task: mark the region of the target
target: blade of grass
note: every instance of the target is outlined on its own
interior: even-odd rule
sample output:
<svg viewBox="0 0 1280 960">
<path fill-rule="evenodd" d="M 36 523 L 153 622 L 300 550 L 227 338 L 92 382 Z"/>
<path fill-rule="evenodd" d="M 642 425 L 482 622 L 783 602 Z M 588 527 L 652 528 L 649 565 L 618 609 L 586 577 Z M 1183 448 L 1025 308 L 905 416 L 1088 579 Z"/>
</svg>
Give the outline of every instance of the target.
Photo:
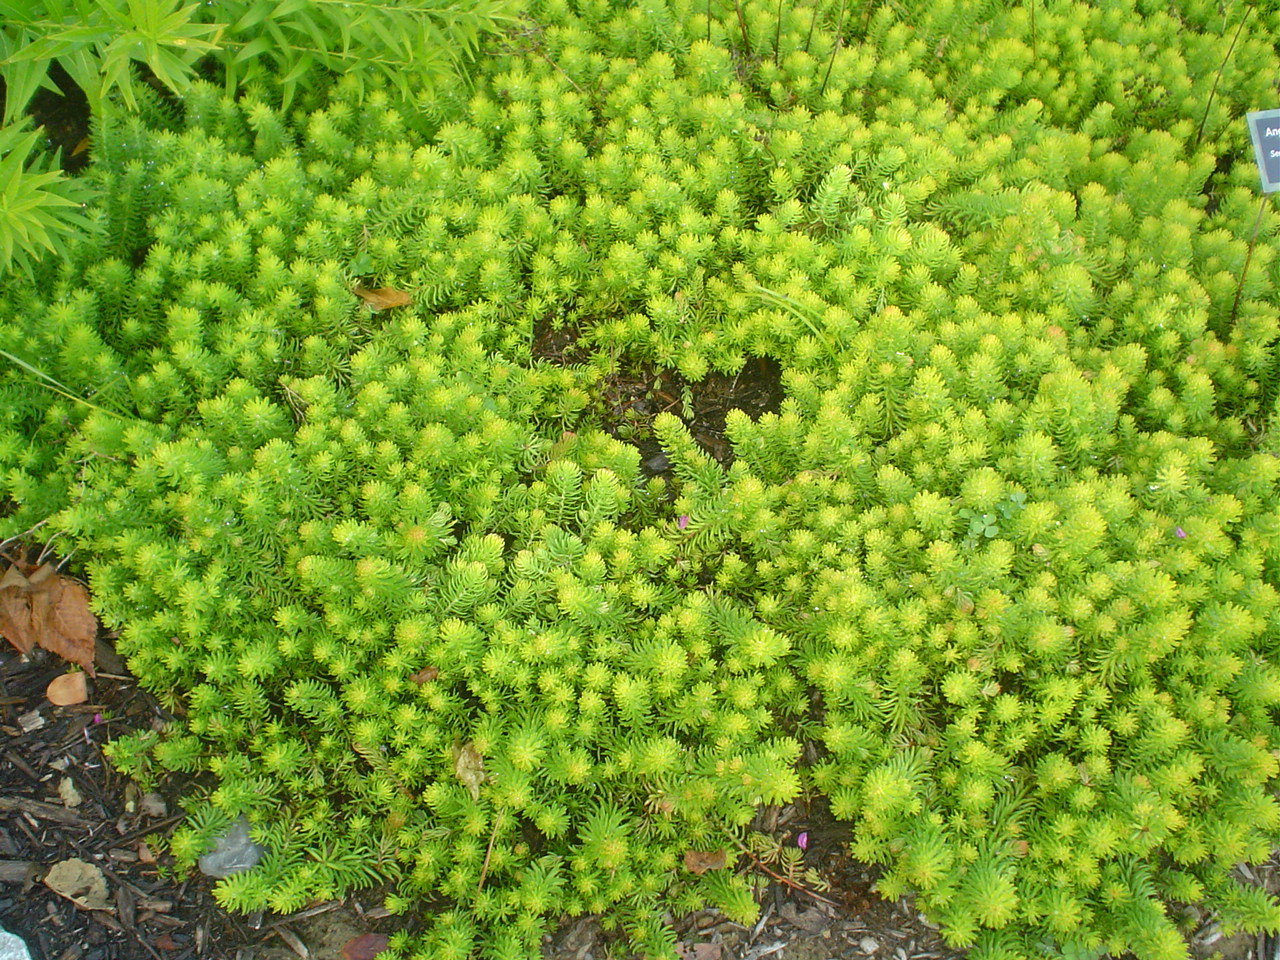
<svg viewBox="0 0 1280 960">
<path fill-rule="evenodd" d="M 95 411 L 120 419 L 126 419 L 122 414 L 102 407 L 72 393 L 70 389 L 49 375 L 18 357 L 4 350 L 0 350 L 0 355 L 22 369 L 36 377 L 39 385 L 74 402 L 82 404 Z"/>
<path fill-rule="evenodd" d="M 790 297 L 757 284 L 752 284 L 751 291 L 778 308 L 783 310 L 800 320 L 805 326 L 826 348 L 829 354 L 834 355 L 835 351 L 830 341 L 821 330 L 815 320 L 811 318 L 802 304 Z"/>
</svg>

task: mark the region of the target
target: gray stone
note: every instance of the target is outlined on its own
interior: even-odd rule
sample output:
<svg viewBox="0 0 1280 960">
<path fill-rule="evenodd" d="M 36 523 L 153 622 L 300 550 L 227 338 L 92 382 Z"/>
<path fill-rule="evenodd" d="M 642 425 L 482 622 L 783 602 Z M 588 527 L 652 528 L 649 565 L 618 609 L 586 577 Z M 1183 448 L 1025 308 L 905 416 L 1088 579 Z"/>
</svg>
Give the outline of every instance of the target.
<svg viewBox="0 0 1280 960">
<path fill-rule="evenodd" d="M 251 841 L 249 835 L 249 822 L 242 816 L 235 821 L 224 835 L 218 839 L 213 850 L 199 858 L 198 864 L 200 869 L 205 875 L 217 878 L 223 878 L 249 869 L 257 864 L 266 851 L 262 846 Z"/>
<path fill-rule="evenodd" d="M 31 960 L 27 947 L 22 939 L 0 927 L 0 960 Z"/>
</svg>

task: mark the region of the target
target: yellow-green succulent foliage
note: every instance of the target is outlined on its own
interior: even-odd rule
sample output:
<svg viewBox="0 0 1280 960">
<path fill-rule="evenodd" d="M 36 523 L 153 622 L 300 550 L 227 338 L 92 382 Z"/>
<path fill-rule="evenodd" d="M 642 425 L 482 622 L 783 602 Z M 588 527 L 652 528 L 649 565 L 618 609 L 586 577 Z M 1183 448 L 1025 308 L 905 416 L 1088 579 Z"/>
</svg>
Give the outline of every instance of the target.
<svg viewBox="0 0 1280 960">
<path fill-rule="evenodd" d="M 1234 863 L 1267 857 L 1278 837 L 1280 527 L 1275 407 L 1280 320 L 1274 212 L 1268 208 L 1236 303 L 1259 195 L 1242 114 L 1275 104 L 1277 12 L 1204 2 L 846 4 L 651 0 L 640 6 L 544 0 L 452 114 L 430 116 L 370 84 L 340 83 L 315 110 L 194 86 L 181 119 L 102 120 L 93 177 L 106 198 L 54 277 L 5 290 L 0 337 L 14 356 L 56 381 L 57 393 L 16 365 L 0 381 L 0 458 L 13 533 L 48 517 L 84 557 L 96 604 L 140 680 L 184 717 L 167 731 L 117 741 L 115 762 L 144 778 L 164 767 L 213 775 L 172 849 L 186 867 L 241 813 L 270 852 L 259 866 L 219 885 L 226 906 L 286 910 L 387 878 L 398 910 L 432 904 L 422 939 L 397 948 L 419 958 L 534 957 L 549 917 L 598 911 L 623 924 L 647 956 L 671 950 L 660 915 L 712 903 L 744 923 L 755 914 L 747 881 L 730 870 L 688 873 L 685 852 L 731 850 L 759 807 L 819 792 L 853 828 L 852 854 L 884 866 L 883 894 L 912 894 L 949 940 L 983 957 L 1184 954 L 1170 903 L 1205 902 L 1229 927 L 1275 929 L 1280 909 L 1230 875 Z M 763 355 L 781 366 L 786 397 L 778 414 L 728 417 L 734 462 L 722 468 L 670 414 L 653 424 L 675 479 L 645 479 L 636 450 L 600 430 L 600 381 L 620 365 L 649 363 L 694 381 Z M 555 367 L 532 356 L 533 330 L 570 325 L 582 364 Z M 372 313 L 351 291 L 357 280 L 411 292 L 412 306 Z"/>
</svg>

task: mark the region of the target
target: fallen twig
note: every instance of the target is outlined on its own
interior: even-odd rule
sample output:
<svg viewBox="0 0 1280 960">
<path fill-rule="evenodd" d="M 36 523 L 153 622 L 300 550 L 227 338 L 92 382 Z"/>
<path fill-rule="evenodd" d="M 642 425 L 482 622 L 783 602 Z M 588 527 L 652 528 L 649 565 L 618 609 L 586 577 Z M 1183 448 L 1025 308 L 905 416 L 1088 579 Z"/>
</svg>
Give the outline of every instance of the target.
<svg viewBox="0 0 1280 960">
<path fill-rule="evenodd" d="M 745 846 L 741 843 L 737 843 L 738 848 L 752 860 L 754 866 L 772 879 L 812 898 L 833 907 L 839 907 L 840 904 L 821 895 L 811 890 L 791 879 L 779 874 L 771 869 Z"/>
</svg>

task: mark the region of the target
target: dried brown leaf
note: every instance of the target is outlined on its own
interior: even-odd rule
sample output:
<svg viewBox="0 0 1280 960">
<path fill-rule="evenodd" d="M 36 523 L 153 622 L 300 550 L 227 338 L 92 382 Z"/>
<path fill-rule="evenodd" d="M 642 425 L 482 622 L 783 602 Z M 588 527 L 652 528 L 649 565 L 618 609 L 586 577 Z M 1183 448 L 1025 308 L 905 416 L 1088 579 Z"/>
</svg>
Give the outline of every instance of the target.
<svg viewBox="0 0 1280 960">
<path fill-rule="evenodd" d="M 31 619 L 29 602 L 27 596 L 31 588 L 30 582 L 17 566 L 9 567 L 0 581 L 0 633 L 23 655 L 29 654 L 37 644 Z"/>
<path fill-rule="evenodd" d="M 344 960 L 371 960 L 387 949 L 389 941 L 388 935 L 376 933 L 366 933 L 352 939 L 344 945 L 341 952 Z"/>
<path fill-rule="evenodd" d="M 687 851 L 684 855 L 684 864 L 689 871 L 697 875 L 701 875 L 711 870 L 723 869 L 727 864 L 727 856 L 724 850 L 709 852 Z"/>
<path fill-rule="evenodd" d="M 436 680 L 439 674 L 438 668 L 434 666 L 427 666 L 411 675 L 410 679 L 413 683 L 421 685 Z"/>
<path fill-rule="evenodd" d="M 0 580 L 0 632 L 25 655 L 37 644 L 71 663 L 79 664 L 90 676 L 95 676 L 94 661 L 97 620 L 89 610 L 88 593 L 84 586 L 59 574 L 52 564 L 44 564 L 26 576 L 16 565 L 11 566 Z"/>
<path fill-rule="evenodd" d="M 77 858 L 73 858 L 56 863 L 42 881 L 50 890 L 80 906 L 89 909 L 106 909 L 109 905 L 105 878 L 100 868 Z"/>
<path fill-rule="evenodd" d="M 53 704 L 59 706 L 67 706 L 86 702 L 88 696 L 86 674 L 79 671 L 67 673 L 55 678 L 49 684 L 46 690 L 46 697 Z"/>
<path fill-rule="evenodd" d="M 59 781 L 58 792 L 64 806 L 68 808 L 74 808 L 78 806 L 83 802 L 83 798 L 76 787 L 73 781 L 68 777 L 64 777 Z"/>
<path fill-rule="evenodd" d="M 409 305 L 412 301 L 409 293 L 390 287 L 382 287 L 372 289 L 357 285 L 354 289 L 354 293 L 363 300 L 373 312 Z"/>
<path fill-rule="evenodd" d="M 45 565 L 51 572 L 48 578 L 51 583 L 50 589 L 36 593 L 34 609 L 38 612 L 43 629 L 39 642 L 41 646 L 70 662 L 80 665 L 90 676 L 94 675 L 95 640 L 99 624 L 89 608 L 89 593 L 83 585 L 53 572 L 53 568 Z"/>
<path fill-rule="evenodd" d="M 483 759 L 470 742 L 453 747 L 455 774 L 468 789 L 474 800 L 479 800 L 481 786 L 485 779 Z"/>
</svg>

